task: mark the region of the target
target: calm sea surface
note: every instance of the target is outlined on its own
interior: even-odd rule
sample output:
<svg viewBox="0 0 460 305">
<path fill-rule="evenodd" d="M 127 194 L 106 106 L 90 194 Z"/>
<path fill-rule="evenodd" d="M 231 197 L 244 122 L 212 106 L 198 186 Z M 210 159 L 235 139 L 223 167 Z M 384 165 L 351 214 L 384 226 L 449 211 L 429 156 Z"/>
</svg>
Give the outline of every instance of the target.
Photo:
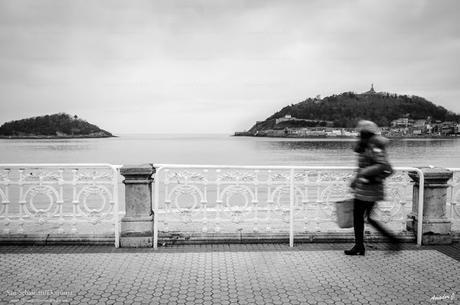
<svg viewBox="0 0 460 305">
<path fill-rule="evenodd" d="M 122 135 L 116 138 L 94 139 L 38 140 L 10 140 L 0 139 L 0 163 L 100 163 L 123 164 L 156 163 L 204 164 L 257 165 L 325 165 L 354 166 L 356 157 L 351 149 L 355 141 L 351 139 L 298 139 L 235 137 L 227 135 L 171 135 L 145 134 L 143 135 Z M 390 159 L 395 166 L 421 166 L 432 165 L 446 167 L 460 167 L 460 137 L 451 139 L 414 139 L 392 140 L 388 149 Z"/>
</svg>

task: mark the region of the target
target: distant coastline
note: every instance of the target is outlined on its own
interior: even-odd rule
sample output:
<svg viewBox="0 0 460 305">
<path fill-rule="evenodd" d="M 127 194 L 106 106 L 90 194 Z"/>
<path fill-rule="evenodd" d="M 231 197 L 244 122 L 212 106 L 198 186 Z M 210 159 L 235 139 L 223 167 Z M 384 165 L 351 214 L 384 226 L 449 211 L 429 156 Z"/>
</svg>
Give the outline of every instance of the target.
<svg viewBox="0 0 460 305">
<path fill-rule="evenodd" d="M 289 135 L 256 135 L 246 132 L 236 132 L 231 136 L 238 137 L 249 137 L 282 138 L 315 139 L 353 139 L 357 136 L 345 136 L 339 135 L 335 136 L 323 135 L 315 135 L 317 136 L 311 135 L 307 136 L 303 135 L 287 134 Z M 406 135 L 408 136 L 400 135 L 384 135 L 385 137 L 391 139 L 445 139 L 460 138 L 460 134 L 446 135 Z"/>
</svg>

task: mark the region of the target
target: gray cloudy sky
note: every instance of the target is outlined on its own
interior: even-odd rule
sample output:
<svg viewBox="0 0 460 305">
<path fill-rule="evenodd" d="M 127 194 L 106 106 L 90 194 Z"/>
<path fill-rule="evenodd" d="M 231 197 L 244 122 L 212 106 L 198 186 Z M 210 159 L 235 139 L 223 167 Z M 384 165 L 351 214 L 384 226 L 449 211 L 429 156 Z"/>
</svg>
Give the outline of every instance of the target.
<svg viewBox="0 0 460 305">
<path fill-rule="evenodd" d="M 460 0 L 427 1 L 419 0 L 352 1 L 336 0 L 301 1 L 181 0 L 156 1 L 0 0 L 0 122 L 58 112 L 75 114 L 114 133 L 160 133 L 205 132 L 228 133 L 249 128 L 256 120 L 262 120 L 284 106 L 319 94 L 323 96 L 346 91 L 364 92 L 374 83 L 376 90 L 421 96 L 460 114 Z"/>
</svg>

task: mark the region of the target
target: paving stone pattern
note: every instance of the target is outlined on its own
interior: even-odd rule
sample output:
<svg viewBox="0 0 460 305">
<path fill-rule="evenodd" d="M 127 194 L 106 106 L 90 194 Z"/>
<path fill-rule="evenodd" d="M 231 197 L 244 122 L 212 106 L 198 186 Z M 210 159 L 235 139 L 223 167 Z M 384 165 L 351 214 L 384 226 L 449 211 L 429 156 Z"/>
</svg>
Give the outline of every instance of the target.
<svg viewBox="0 0 460 305">
<path fill-rule="evenodd" d="M 460 262 L 436 250 L 405 250 L 395 253 L 369 249 L 365 257 L 346 257 L 341 249 L 330 250 L 320 249 L 316 246 L 299 246 L 294 250 L 278 245 L 265 245 L 250 247 L 224 245 L 216 247 L 177 247 L 173 249 L 117 249 L 106 247 L 68 246 L 26 247 L 12 246 L 0 247 L 0 304 L 216 304 L 370 304 L 460 304 Z"/>
</svg>

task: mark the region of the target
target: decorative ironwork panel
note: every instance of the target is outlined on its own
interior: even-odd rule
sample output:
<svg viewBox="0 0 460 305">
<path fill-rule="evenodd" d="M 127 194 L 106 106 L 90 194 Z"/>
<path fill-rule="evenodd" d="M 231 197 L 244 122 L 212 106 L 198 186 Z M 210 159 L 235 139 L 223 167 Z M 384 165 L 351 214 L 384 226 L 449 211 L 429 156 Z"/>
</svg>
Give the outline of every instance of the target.
<svg viewBox="0 0 460 305">
<path fill-rule="evenodd" d="M 116 224 L 118 208 L 117 199 L 117 189 L 118 177 L 116 169 L 112 166 L 46 165 L 41 166 L 5 165 L 0 165 L 0 234 L 46 235 L 51 234 L 92 235 L 113 234 Z"/>
<path fill-rule="evenodd" d="M 293 212 L 294 232 L 320 232 L 351 230 L 339 228 L 336 223 L 335 201 L 354 197 L 349 186 L 355 170 L 350 168 L 267 167 L 185 166 L 158 166 L 155 178 L 155 206 L 159 232 L 181 233 L 202 232 L 210 233 L 259 232 L 271 233 L 288 232 L 290 228 L 290 216 Z M 394 231 L 404 231 L 407 214 L 411 209 L 412 199 L 412 184 L 406 171 L 399 170 L 386 181 L 386 200 L 379 203 L 374 212 L 374 217 L 381 220 Z"/>
</svg>

